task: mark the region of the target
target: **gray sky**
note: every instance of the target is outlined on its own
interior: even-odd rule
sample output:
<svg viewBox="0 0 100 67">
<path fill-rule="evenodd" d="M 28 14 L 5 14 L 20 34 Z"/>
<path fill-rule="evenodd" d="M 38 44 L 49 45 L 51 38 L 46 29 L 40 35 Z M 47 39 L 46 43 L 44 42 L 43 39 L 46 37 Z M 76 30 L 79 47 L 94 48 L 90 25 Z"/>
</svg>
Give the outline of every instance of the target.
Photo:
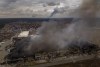
<svg viewBox="0 0 100 67">
<path fill-rule="evenodd" d="M 83 0 L 0 0 L 0 18 L 3 18 L 10 17 L 8 18 L 13 17 L 17 17 L 15 18 L 20 17 L 38 17 L 36 18 L 43 17 L 41 18 L 45 17 L 49 17 L 56 9 L 57 13 L 56 13 L 52 16 L 56 18 L 57 17 L 67 17 L 74 16 L 70 14 L 73 14 L 74 10 L 76 9 L 81 5 L 82 1 Z M 52 6 L 47 4 L 53 4 L 51 3 L 55 4 Z"/>
</svg>

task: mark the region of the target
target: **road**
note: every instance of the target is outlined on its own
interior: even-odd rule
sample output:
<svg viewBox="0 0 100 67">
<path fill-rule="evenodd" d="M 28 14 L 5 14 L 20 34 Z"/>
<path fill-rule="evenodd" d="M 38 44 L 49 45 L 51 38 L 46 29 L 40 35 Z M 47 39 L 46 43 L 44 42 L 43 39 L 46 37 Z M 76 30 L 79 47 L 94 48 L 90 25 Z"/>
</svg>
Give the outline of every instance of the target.
<svg viewBox="0 0 100 67">
<path fill-rule="evenodd" d="M 55 60 L 50 62 L 50 63 L 43 64 L 32 66 L 29 67 L 47 67 L 57 65 L 69 63 L 74 63 L 80 61 L 92 59 L 96 56 L 94 55 L 87 55 L 81 56 L 83 55 L 79 56 L 75 56 L 67 58 L 65 57 L 60 58 L 56 59 Z"/>
<path fill-rule="evenodd" d="M 2 43 L 0 43 L 1 47 L 0 48 L 0 63 L 4 62 L 4 60 L 5 56 L 9 53 L 5 50 L 6 46 L 7 46 L 12 43 L 10 42 L 12 41 L 8 40 Z M 10 67 L 12 66 L 6 65 L 0 65 L 0 67 Z"/>
</svg>

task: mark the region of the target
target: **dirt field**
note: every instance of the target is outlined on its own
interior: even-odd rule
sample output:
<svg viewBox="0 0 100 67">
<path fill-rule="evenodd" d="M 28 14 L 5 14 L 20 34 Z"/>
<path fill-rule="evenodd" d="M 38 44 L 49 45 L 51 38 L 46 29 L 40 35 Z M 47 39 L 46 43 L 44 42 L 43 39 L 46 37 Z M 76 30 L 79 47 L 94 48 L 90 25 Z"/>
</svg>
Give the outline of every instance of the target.
<svg viewBox="0 0 100 67">
<path fill-rule="evenodd" d="M 92 60 L 87 60 L 74 63 L 62 64 L 64 65 L 51 66 L 52 67 L 100 67 L 99 63 L 100 65 L 100 59 L 90 59 Z"/>
</svg>

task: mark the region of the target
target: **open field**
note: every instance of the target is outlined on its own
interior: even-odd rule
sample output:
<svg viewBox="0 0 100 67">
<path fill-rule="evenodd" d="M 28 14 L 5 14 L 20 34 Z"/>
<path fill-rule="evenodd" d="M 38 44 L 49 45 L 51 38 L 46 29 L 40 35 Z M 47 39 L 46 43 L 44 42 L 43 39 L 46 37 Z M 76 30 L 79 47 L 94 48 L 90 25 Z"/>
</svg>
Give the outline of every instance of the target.
<svg viewBox="0 0 100 67">
<path fill-rule="evenodd" d="M 100 59 L 92 59 L 90 60 L 80 61 L 75 63 L 71 63 L 65 64 L 54 66 L 49 66 L 52 67 L 100 67 L 99 63 L 100 65 Z"/>
</svg>

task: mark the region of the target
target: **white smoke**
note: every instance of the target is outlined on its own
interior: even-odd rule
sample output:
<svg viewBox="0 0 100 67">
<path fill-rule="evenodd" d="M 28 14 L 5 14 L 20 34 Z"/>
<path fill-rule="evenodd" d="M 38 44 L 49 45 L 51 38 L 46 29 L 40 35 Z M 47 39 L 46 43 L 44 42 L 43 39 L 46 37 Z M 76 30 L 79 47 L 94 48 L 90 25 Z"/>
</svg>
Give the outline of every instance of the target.
<svg viewBox="0 0 100 67">
<path fill-rule="evenodd" d="M 42 36 L 42 40 L 44 40 L 44 42 L 52 44 L 55 44 L 61 47 L 62 48 L 67 45 L 74 40 L 81 41 L 79 40 L 84 40 L 88 41 L 91 36 L 89 34 L 91 33 L 87 32 L 87 28 L 88 29 L 92 28 L 91 24 L 95 25 L 96 24 L 95 20 L 96 16 L 95 17 L 96 9 L 96 2 L 93 0 L 88 0 L 88 3 L 87 1 L 83 1 L 83 3 L 79 8 L 80 15 L 81 19 L 74 19 L 71 24 L 67 25 L 67 21 L 66 23 L 60 22 L 61 23 L 53 21 L 46 22 L 45 21 L 39 29 L 38 29 L 37 33 Z M 87 10 L 82 9 L 84 8 L 87 8 Z M 76 20 L 78 21 L 75 21 Z"/>
<path fill-rule="evenodd" d="M 71 21 L 72 23 L 67 22 L 67 21 L 65 22 L 61 21 L 63 22 L 51 21 L 45 22 L 41 25 L 42 26 L 38 28 L 36 34 L 37 32 L 37 34 L 30 37 L 24 40 L 23 40 L 19 43 L 18 43 L 16 48 L 18 48 L 18 50 L 22 50 L 23 53 L 30 54 L 30 55 L 34 53 L 34 52 L 43 51 L 55 50 L 62 49 L 70 44 L 71 42 L 76 41 L 89 41 L 89 40 L 91 37 L 90 33 L 92 32 L 88 32 L 87 28 L 88 29 L 93 27 L 88 25 L 92 24 L 96 24 L 95 23 L 94 19 L 96 18 L 95 15 L 96 12 L 94 7 L 92 8 L 89 7 L 92 7 L 91 3 L 95 6 L 97 5 L 93 3 L 95 3 L 94 0 L 90 0 L 90 5 L 89 6 L 86 1 L 86 3 L 83 2 L 82 6 L 79 9 L 81 19 L 80 17 L 80 19 L 76 19 L 76 18 Z M 83 7 L 85 8 L 89 8 L 89 12 L 90 12 L 89 14 L 91 15 L 86 14 L 88 13 L 88 11 L 83 9 Z M 78 45 L 82 45 L 80 44 L 75 44 Z M 89 22 L 93 21 L 92 22 L 92 23 Z M 18 45 L 20 44 L 21 46 Z M 83 10 L 85 11 L 82 11 Z"/>
<path fill-rule="evenodd" d="M 71 24 L 62 22 L 50 21 L 48 22 L 44 22 L 40 28 L 38 30 L 37 28 L 37 33 L 38 35 L 34 38 L 33 36 L 32 41 L 33 39 L 32 43 L 34 43 L 34 41 L 37 42 L 42 46 L 45 46 L 41 44 L 42 42 L 46 43 L 47 46 L 50 45 L 53 47 L 55 44 L 55 46 L 59 46 L 59 48 L 63 48 L 73 41 L 75 40 L 79 41 L 77 40 L 81 41 L 79 40 L 86 40 L 87 38 L 87 34 L 82 34 L 83 30 L 85 32 L 84 28 L 82 27 L 84 27 L 83 23 L 77 22 L 72 22 Z M 38 48 L 40 48 L 39 46 Z M 35 44 L 34 45 L 35 47 Z"/>
</svg>

